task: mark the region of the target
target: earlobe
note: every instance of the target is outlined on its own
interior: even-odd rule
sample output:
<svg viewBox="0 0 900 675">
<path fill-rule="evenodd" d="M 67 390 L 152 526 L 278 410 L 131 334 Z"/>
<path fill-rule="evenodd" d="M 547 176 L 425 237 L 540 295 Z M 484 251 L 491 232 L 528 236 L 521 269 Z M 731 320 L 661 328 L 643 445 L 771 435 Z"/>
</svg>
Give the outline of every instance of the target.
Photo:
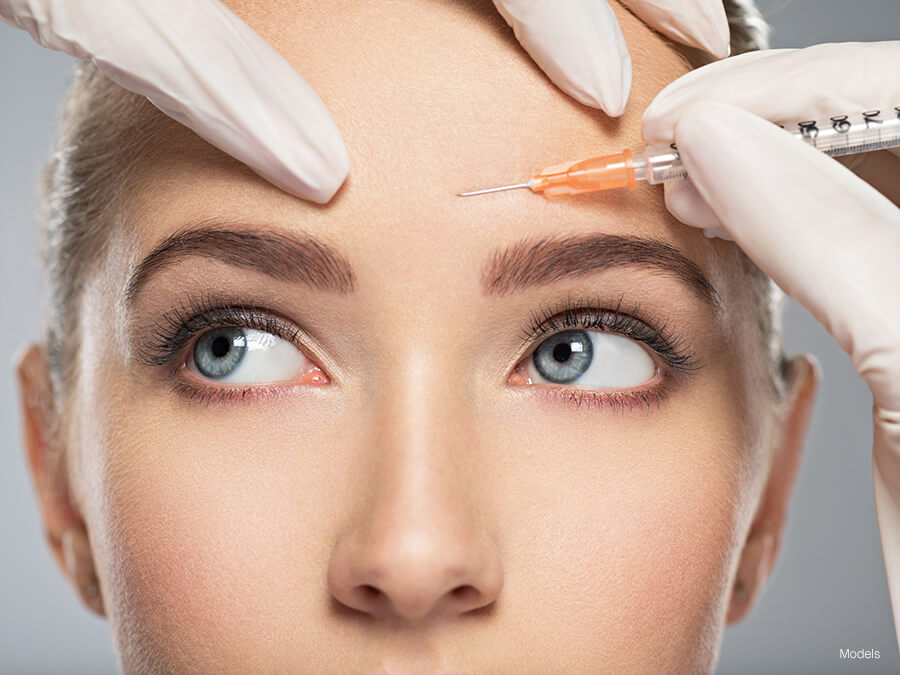
<svg viewBox="0 0 900 675">
<path fill-rule="evenodd" d="M 64 565 L 68 576 L 79 594 L 83 603 L 89 608 L 101 616 L 105 615 L 99 580 L 96 573 L 87 532 L 84 527 L 75 525 L 70 527 L 63 532 L 60 539 Z"/>
<path fill-rule="evenodd" d="M 774 538 L 770 533 L 763 531 L 754 532 L 749 536 L 742 552 L 732 591 L 726 622 L 730 624 L 740 621 L 749 611 L 755 603 L 757 597 L 761 592 L 766 582 L 774 562 Z"/>
<path fill-rule="evenodd" d="M 757 601 L 775 565 L 786 520 L 788 506 L 801 462 L 810 420 L 821 376 L 821 368 L 813 355 L 802 354 L 792 358 L 787 394 L 776 430 L 771 465 L 764 489 L 738 563 L 726 618 L 727 624 L 735 623 L 744 618 Z"/>
<path fill-rule="evenodd" d="M 54 408 L 53 386 L 44 350 L 41 345 L 33 343 L 23 348 L 14 359 L 21 402 L 23 438 L 34 489 L 40 505 L 48 545 L 62 571 L 75 586 L 86 606 L 100 615 L 104 613 L 87 531 L 83 518 L 71 499 L 70 480 L 65 460 L 65 452 L 56 428 L 57 412 Z"/>
</svg>

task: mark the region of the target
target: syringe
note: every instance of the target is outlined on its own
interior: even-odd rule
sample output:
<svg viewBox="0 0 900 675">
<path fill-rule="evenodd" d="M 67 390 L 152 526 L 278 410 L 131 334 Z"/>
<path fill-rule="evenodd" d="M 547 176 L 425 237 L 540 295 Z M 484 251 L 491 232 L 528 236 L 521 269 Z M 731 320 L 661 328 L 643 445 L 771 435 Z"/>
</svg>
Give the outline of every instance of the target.
<svg viewBox="0 0 900 675">
<path fill-rule="evenodd" d="M 524 183 L 461 193 L 457 196 L 472 196 L 514 189 L 528 188 L 535 192 L 541 192 L 550 197 L 560 195 L 628 187 L 634 189 L 639 181 L 658 184 L 686 177 L 687 172 L 681 161 L 676 144 L 647 146 L 636 158 L 628 148 L 620 153 L 548 167 Z M 866 152 L 889 148 L 900 147 L 900 106 L 871 110 L 855 115 L 837 115 L 818 120 L 808 120 L 780 126 L 800 140 L 833 157 Z"/>
</svg>

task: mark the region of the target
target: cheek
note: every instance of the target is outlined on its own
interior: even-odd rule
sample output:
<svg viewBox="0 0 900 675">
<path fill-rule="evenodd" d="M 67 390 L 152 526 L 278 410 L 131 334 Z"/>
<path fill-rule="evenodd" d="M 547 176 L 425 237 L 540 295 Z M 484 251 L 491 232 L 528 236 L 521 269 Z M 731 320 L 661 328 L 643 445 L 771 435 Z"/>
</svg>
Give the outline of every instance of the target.
<svg viewBox="0 0 900 675">
<path fill-rule="evenodd" d="M 701 672 L 712 660 L 724 610 L 723 599 L 734 548 L 736 480 L 727 462 L 718 462 L 714 457 L 723 448 L 694 441 L 685 451 L 669 444 L 654 446 L 653 458 L 641 463 L 622 460 L 623 453 L 647 453 L 647 446 L 619 438 L 616 452 L 608 455 L 601 470 L 543 474 L 547 484 L 566 487 L 532 495 L 535 508 L 515 513 L 515 527 L 507 531 L 512 538 L 524 534 L 521 554 L 509 556 L 512 565 L 526 563 L 521 575 L 530 588 L 513 591 L 515 575 L 509 574 L 511 602 L 527 598 L 539 605 L 540 623 L 557 627 L 572 639 L 568 644 L 590 646 L 586 659 L 603 657 L 597 671 Z M 566 647 L 561 644 L 559 658 L 565 658 Z M 635 636 L 641 636 L 641 645 L 635 644 Z"/>
<path fill-rule="evenodd" d="M 737 541 L 747 489 L 741 467 L 750 457 L 735 400 L 711 386 L 697 388 L 663 404 L 660 412 L 614 415 L 602 411 L 547 409 L 535 417 L 533 405 L 523 407 L 521 416 L 509 421 L 518 432 L 503 451 L 525 461 L 506 464 L 502 481 L 512 498 L 501 498 L 507 537 L 518 544 L 509 554 L 508 587 L 510 603 L 524 602 L 511 613 L 533 614 L 537 605 L 541 624 L 570 637 L 558 647 L 560 660 L 572 644 L 590 645 L 583 658 L 596 660 L 597 671 L 640 672 L 702 672 L 712 664 L 723 625 L 731 565 L 738 552 Z M 522 447 L 531 449 L 523 458 Z"/>
<path fill-rule="evenodd" d="M 289 544 L 304 540 L 303 533 L 291 533 L 303 525 L 282 515 L 292 511 L 290 505 L 277 503 L 283 496 L 274 477 L 246 471 L 227 461 L 203 462 L 183 458 L 187 452 L 208 457 L 208 449 L 214 447 L 227 453 L 241 450 L 224 438 L 212 438 L 208 447 L 183 442 L 176 433 L 164 438 L 148 433 L 142 437 L 142 445 L 114 448 L 117 457 L 142 457 L 131 465 L 118 464 L 108 477 L 106 491 L 110 511 L 115 514 L 113 567 L 120 573 L 116 593 L 131 636 L 171 655 L 181 653 L 193 663 L 215 664 L 215 653 L 204 654 L 204 645 L 229 645 L 227 652 L 250 657 L 273 637 L 256 619 L 276 609 L 289 626 L 298 622 L 289 603 L 279 606 L 284 598 L 296 593 L 296 586 L 309 585 L 302 565 L 291 566 L 283 559 L 298 553 Z M 154 459 L 148 462 L 148 447 L 154 448 Z M 266 478 L 274 479 L 263 488 Z"/>
<path fill-rule="evenodd" d="M 315 461 L 303 456 L 305 448 L 274 419 L 267 424 L 257 420 L 248 433 L 246 425 L 199 421 L 200 413 L 159 415 L 160 406 L 149 405 L 158 413 L 149 417 L 114 400 L 105 403 L 106 418 L 120 420 L 114 433 L 95 439 L 94 452 L 106 460 L 96 467 L 104 500 L 102 521 L 108 545 L 103 562 L 109 578 L 120 649 L 126 654 L 147 654 L 179 671 L 200 667 L 225 672 L 235 668 L 234 655 L 242 657 L 239 671 L 267 670 L 281 657 L 272 645 L 302 644 L 303 632 L 316 630 L 312 618 L 322 609 L 309 603 L 323 595 L 327 517 L 317 521 L 315 514 L 332 512 L 324 486 L 330 483 L 316 472 Z M 306 451 L 323 452 L 319 438 Z M 309 408 L 289 414 L 296 420 Z"/>
<path fill-rule="evenodd" d="M 632 589 L 632 600 L 626 608 L 623 623 L 633 628 L 632 635 L 654 635 L 661 649 L 669 649 L 671 654 L 688 654 L 697 644 L 697 636 L 708 635 L 715 628 L 718 606 L 729 567 L 735 528 L 733 502 L 738 487 L 726 463 L 713 458 L 722 447 L 703 447 L 703 440 L 681 448 L 667 447 L 668 455 L 643 468 L 642 474 L 623 478 L 642 488 L 629 496 L 611 501 L 609 507 L 617 524 L 615 553 L 607 565 L 617 573 L 620 588 Z M 661 663 L 675 662 L 664 658 Z"/>
</svg>

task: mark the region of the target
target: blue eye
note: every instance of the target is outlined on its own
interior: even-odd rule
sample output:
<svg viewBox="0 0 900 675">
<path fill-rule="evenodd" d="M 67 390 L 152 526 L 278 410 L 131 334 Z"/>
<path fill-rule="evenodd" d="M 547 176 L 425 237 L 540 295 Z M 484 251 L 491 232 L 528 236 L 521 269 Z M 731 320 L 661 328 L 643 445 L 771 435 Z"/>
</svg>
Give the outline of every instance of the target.
<svg viewBox="0 0 900 675">
<path fill-rule="evenodd" d="M 608 332 L 575 329 L 560 332 L 543 341 L 534 352 L 528 364 L 529 374 L 535 382 L 555 384 L 575 384 L 588 388 L 629 388 L 639 386 L 652 379 L 656 372 L 656 364 L 646 349 L 634 340 Z"/>
<path fill-rule="evenodd" d="M 201 336 L 194 347 L 193 354 L 194 361 L 198 369 L 204 376 L 214 379 L 220 379 L 229 375 L 243 359 L 247 351 L 247 340 L 244 330 L 238 327 L 223 327 L 208 332 Z"/>
<path fill-rule="evenodd" d="M 290 342 L 268 332 L 244 327 L 224 326 L 207 331 L 200 336 L 192 351 L 192 362 L 201 376 L 220 382 L 241 383 L 265 383 L 292 380 L 305 368 L 311 365 L 303 354 Z"/>
<path fill-rule="evenodd" d="M 586 372 L 592 363 L 593 351 L 591 340 L 586 331 L 580 330 L 568 330 L 557 334 L 544 341 L 535 352 L 533 358 L 534 364 L 540 376 L 554 383 L 568 383 L 576 379 Z"/>
</svg>

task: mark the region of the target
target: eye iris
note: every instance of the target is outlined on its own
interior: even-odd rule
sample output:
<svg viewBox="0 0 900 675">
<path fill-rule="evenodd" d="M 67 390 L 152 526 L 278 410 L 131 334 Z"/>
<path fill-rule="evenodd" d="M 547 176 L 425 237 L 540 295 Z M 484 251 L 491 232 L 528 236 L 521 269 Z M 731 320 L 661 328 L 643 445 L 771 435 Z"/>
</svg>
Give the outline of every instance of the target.
<svg viewBox="0 0 900 675">
<path fill-rule="evenodd" d="M 569 383 L 582 375 L 589 369 L 593 356 L 593 346 L 589 335 L 583 330 L 567 330 L 549 338 L 542 343 L 534 353 L 533 357 L 534 365 L 542 377 L 554 383 Z"/>
<path fill-rule="evenodd" d="M 243 358 L 247 350 L 245 333 L 241 327 L 225 327 L 215 329 L 206 333 L 198 340 L 193 352 L 194 360 L 199 370 L 204 376 L 212 378 L 221 378 L 230 374 Z"/>
</svg>

